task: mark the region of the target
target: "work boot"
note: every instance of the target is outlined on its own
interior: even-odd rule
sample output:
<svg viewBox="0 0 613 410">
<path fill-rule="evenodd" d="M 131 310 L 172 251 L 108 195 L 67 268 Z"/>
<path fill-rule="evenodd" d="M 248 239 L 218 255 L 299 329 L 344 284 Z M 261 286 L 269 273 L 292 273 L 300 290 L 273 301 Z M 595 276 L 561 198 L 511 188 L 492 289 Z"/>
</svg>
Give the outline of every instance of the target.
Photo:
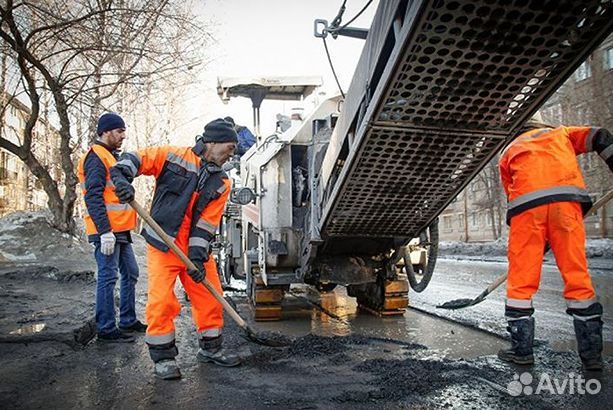
<svg viewBox="0 0 613 410">
<path fill-rule="evenodd" d="M 159 361 L 154 364 L 154 373 L 156 377 L 165 380 L 172 380 L 181 378 L 181 373 L 175 359 L 166 359 Z"/>
<path fill-rule="evenodd" d="M 600 317 L 595 318 L 588 320 L 582 320 L 578 316 L 574 316 L 574 326 L 578 347 L 578 352 L 585 370 L 592 371 L 601 371 L 603 367 L 602 352 L 603 347 L 602 334 L 602 327 L 603 323 Z"/>
<path fill-rule="evenodd" d="M 115 329 L 109 333 L 99 334 L 98 333 L 97 338 L 98 342 L 107 343 L 130 343 L 135 341 L 134 337 L 130 335 L 125 334 L 118 329 Z"/>
<path fill-rule="evenodd" d="M 134 333 L 132 332 L 139 333 L 145 333 L 147 328 L 147 325 L 142 323 L 138 320 L 131 325 L 126 327 L 119 326 L 119 328 L 122 332 L 127 333 Z"/>
<path fill-rule="evenodd" d="M 198 361 L 205 363 L 209 362 L 220 366 L 229 367 L 237 366 L 241 364 L 240 358 L 236 355 L 227 353 L 226 349 L 222 348 L 222 336 L 210 338 L 206 337 L 199 339 L 200 348 L 197 354 Z"/>
<path fill-rule="evenodd" d="M 534 335 L 534 329 L 535 323 L 534 318 L 530 317 L 528 318 L 508 321 L 507 329 L 510 333 L 511 337 L 511 349 L 503 349 L 498 352 L 498 357 L 504 361 L 522 365 L 530 365 L 534 363 L 533 349 Z"/>
</svg>

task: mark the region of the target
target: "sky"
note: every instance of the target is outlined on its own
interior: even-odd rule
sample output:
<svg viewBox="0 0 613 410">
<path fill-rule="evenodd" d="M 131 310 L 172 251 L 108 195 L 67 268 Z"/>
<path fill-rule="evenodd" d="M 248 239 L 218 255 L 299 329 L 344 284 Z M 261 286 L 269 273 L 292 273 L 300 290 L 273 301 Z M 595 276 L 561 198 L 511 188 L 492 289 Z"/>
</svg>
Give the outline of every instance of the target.
<svg viewBox="0 0 613 410">
<path fill-rule="evenodd" d="M 325 19 L 330 21 L 335 17 L 343 0 L 197 0 L 197 12 L 207 21 L 215 42 L 207 52 L 207 63 L 200 75 L 200 83 L 195 94 L 189 97 L 192 112 L 177 134 L 188 134 L 192 140 L 195 132 L 200 132 L 204 124 L 213 119 L 230 115 L 237 123 L 253 129 L 251 101 L 245 98 L 234 98 L 227 104 L 223 104 L 216 91 L 217 77 L 310 76 L 321 76 L 323 80 L 322 90 L 329 96 L 338 92 L 325 52 L 322 40 L 313 36 L 314 19 Z M 343 90 L 347 91 L 365 40 L 341 37 L 335 40 L 329 35 L 327 40 L 332 60 Z M 261 104 L 261 135 L 268 135 L 274 131 L 277 112 L 288 114 L 297 104 L 293 102 L 275 102 L 266 100 Z M 374 0 L 367 9 L 351 26 L 369 28 L 378 3 Z M 361 10 L 368 0 L 347 0 L 343 23 L 347 22 Z"/>
</svg>

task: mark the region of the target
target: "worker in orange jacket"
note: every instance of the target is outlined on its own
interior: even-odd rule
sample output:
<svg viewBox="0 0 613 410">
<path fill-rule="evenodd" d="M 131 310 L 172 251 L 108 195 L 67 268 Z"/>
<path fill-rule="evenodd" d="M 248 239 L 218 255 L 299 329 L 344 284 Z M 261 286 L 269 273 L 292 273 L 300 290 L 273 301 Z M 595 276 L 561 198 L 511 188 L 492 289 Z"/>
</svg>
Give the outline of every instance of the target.
<svg viewBox="0 0 613 410">
<path fill-rule="evenodd" d="M 198 360 L 224 366 L 235 366 L 241 363 L 239 358 L 226 352 L 222 347 L 223 314 L 221 305 L 200 282 L 206 277 L 218 292 L 222 291 L 215 261 L 210 255 L 211 245 L 220 222 L 231 188 L 231 182 L 220 166 L 233 154 L 237 143 L 237 135 L 232 125 L 221 118 L 206 124 L 203 135 L 198 136 L 194 147 L 165 146 L 146 148 L 137 152 L 123 154 L 120 160 L 110 171 L 117 195 L 124 203 L 134 199 L 134 189 L 130 183 L 134 177 L 141 175 L 153 175 L 156 179 L 156 187 L 152 203 L 151 216 L 199 269 L 191 272 L 151 228 L 144 226 L 142 233 L 147 242 L 147 259 L 149 275 L 146 313 L 148 324 L 146 339 L 157 377 L 164 379 L 176 379 L 182 376 L 175 360 L 178 351 L 175 342 L 175 332 L 174 319 L 180 311 L 181 306 L 174 292 L 175 282 L 178 277 L 189 297 L 192 309 L 192 318 L 197 330 L 200 348 L 197 354 Z"/>
<path fill-rule="evenodd" d="M 588 272 L 585 251 L 586 236 L 582 217 L 592 206 L 576 156 L 591 151 L 596 151 L 613 171 L 613 137 L 606 129 L 594 127 L 563 127 L 554 128 L 544 124 L 539 114 L 534 116 L 520 131 L 518 136 L 503 152 L 499 165 L 502 182 L 508 198 L 507 222 L 510 226 L 508 249 L 509 264 L 505 312 L 512 343 L 511 349 L 501 350 L 498 355 L 500 359 L 518 364 L 530 364 L 534 362 L 533 354 L 534 324 L 532 298 L 538 289 L 541 274 L 542 260 L 546 245 L 550 245 L 565 284 L 564 294 L 567 304 L 567 313 L 573 316 L 579 355 L 586 370 L 602 370 L 602 306 L 598 301 Z"/>
</svg>

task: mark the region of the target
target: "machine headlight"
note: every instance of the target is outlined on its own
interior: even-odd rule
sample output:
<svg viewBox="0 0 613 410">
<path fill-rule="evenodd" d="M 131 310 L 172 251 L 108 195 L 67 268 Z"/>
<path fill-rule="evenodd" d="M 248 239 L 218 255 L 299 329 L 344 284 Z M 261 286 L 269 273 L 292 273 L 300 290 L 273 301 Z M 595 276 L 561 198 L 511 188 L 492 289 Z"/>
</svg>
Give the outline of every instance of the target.
<svg viewBox="0 0 613 410">
<path fill-rule="evenodd" d="M 248 204 L 254 201 L 256 197 L 256 195 L 250 188 L 246 187 L 242 187 L 240 188 L 236 188 L 232 189 L 230 196 L 230 201 L 235 204 L 244 205 Z"/>
</svg>

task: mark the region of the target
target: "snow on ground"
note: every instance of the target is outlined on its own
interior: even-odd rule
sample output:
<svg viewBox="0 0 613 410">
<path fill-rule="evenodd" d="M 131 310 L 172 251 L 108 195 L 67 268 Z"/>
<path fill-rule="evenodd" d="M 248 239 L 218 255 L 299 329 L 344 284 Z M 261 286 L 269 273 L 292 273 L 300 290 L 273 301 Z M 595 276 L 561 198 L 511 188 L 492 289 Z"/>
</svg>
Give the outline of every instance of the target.
<svg viewBox="0 0 613 410">
<path fill-rule="evenodd" d="M 444 256 L 458 255 L 467 256 L 506 257 L 507 251 L 507 239 L 505 238 L 490 242 L 469 242 L 443 241 L 439 243 L 439 255 Z M 586 253 L 589 258 L 602 258 L 609 259 L 613 258 L 613 240 L 609 239 L 588 239 L 586 243 Z"/>
<path fill-rule="evenodd" d="M 21 211 L 12 213 L 0 218 L 0 261 L 16 263 L 32 263 L 56 266 L 69 266 L 80 269 L 91 269 L 95 264 L 91 245 L 82 237 L 77 237 L 58 231 L 49 224 L 50 215 L 48 211 L 39 211 L 33 212 Z"/>
</svg>

